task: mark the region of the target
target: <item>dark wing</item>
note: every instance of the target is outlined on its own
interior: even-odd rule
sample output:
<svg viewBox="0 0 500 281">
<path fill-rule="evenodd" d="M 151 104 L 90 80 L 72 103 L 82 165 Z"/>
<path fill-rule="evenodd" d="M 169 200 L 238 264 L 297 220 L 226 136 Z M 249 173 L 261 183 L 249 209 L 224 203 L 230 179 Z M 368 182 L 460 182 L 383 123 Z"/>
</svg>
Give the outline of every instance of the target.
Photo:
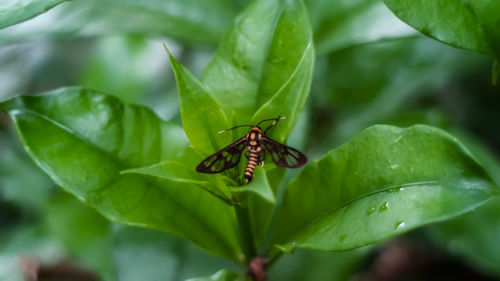
<svg viewBox="0 0 500 281">
<path fill-rule="evenodd" d="M 196 168 L 197 172 L 213 174 L 214 173 L 218 173 L 235 166 L 239 163 L 242 153 L 246 145 L 247 139 L 244 137 L 227 146 L 221 150 L 209 156 L 199 164 Z"/>
<path fill-rule="evenodd" d="M 277 142 L 268 138 L 263 135 L 261 142 L 266 150 L 268 151 L 274 163 L 278 166 L 283 167 L 294 168 L 298 168 L 304 165 L 307 161 L 307 157 L 299 151 L 295 149 Z"/>
</svg>

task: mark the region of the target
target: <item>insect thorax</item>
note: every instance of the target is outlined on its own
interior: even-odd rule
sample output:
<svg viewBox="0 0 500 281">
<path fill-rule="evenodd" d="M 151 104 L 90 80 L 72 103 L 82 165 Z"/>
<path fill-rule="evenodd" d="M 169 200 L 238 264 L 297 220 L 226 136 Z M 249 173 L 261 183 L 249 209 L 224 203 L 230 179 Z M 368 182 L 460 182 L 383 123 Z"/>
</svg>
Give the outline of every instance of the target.
<svg viewBox="0 0 500 281">
<path fill-rule="evenodd" d="M 255 126 L 252 129 L 247 135 L 247 142 L 250 150 L 255 150 L 259 147 L 261 146 L 262 133 L 261 132 L 260 128 Z"/>
</svg>

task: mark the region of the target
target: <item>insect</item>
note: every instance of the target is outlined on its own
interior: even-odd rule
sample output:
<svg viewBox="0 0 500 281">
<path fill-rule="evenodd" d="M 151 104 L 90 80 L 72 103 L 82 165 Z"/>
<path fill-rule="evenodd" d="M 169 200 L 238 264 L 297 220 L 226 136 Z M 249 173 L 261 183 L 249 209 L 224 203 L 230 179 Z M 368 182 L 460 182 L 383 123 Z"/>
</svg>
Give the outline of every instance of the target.
<svg viewBox="0 0 500 281">
<path fill-rule="evenodd" d="M 248 163 L 245 169 L 244 174 L 245 182 L 248 183 L 252 180 L 255 167 L 264 162 L 266 150 L 271 156 L 271 158 L 276 165 L 281 167 L 298 168 L 304 165 L 307 161 L 306 156 L 297 150 L 282 144 L 266 137 L 266 133 L 274 126 L 276 125 L 279 120 L 285 117 L 279 117 L 271 119 L 266 119 L 261 121 L 256 125 L 241 125 L 218 132 L 221 133 L 237 128 L 247 126 L 251 127 L 251 130 L 243 137 L 219 151 L 209 156 L 198 165 L 196 169 L 197 172 L 212 174 L 221 172 L 237 165 L 245 148 L 248 148 L 246 155 L 248 159 Z M 262 122 L 273 121 L 263 132 L 259 126 Z"/>
</svg>

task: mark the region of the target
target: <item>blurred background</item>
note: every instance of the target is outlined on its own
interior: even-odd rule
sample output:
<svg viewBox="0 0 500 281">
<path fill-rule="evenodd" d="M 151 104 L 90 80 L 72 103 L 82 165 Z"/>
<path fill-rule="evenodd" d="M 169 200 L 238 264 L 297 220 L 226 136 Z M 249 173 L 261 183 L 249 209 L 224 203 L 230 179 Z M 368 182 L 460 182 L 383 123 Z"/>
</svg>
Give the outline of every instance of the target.
<svg viewBox="0 0 500 281">
<path fill-rule="evenodd" d="M 458 137 L 487 167 L 496 182 L 500 185 L 500 167 L 497 160 L 500 153 L 500 88 L 492 85 L 492 59 L 445 45 L 422 35 L 400 21 L 379 1 L 366 0 L 346 1 L 307 0 L 307 5 L 314 30 L 317 55 L 314 78 L 308 104 L 288 144 L 303 149 L 312 160 L 341 144 L 363 129 L 374 124 L 391 124 L 399 126 L 426 124 L 442 128 Z M 0 29 L 0 101 L 18 94 L 36 94 L 66 86 L 78 85 L 114 95 L 128 102 L 149 106 L 164 119 L 181 125 L 175 81 L 162 45 L 165 41 L 174 56 L 198 77 L 234 18 L 249 1 L 198 0 L 176 1 L 89 0 L 65 2 L 29 20 Z M 28 157 L 21 146 L 8 115 L 0 116 L 0 281 L 24 281 L 38 269 L 41 280 L 178 280 L 211 274 L 221 268 L 240 269 L 224 260 L 207 255 L 183 240 L 152 230 L 128 227 L 111 223 L 57 187 Z M 500 200 L 493 200 L 471 213 L 448 222 L 428 226 L 386 242 L 343 253 L 321 253 L 303 250 L 282 257 L 270 270 L 272 280 L 500 280 Z"/>
</svg>

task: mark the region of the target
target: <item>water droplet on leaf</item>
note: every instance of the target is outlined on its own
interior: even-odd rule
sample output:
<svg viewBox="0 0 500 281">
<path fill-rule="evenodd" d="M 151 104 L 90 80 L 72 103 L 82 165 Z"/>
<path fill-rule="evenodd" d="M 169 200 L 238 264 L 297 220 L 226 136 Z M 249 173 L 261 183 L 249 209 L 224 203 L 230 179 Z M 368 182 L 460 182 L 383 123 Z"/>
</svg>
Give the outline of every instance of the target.
<svg viewBox="0 0 500 281">
<path fill-rule="evenodd" d="M 384 202 L 383 202 L 381 206 L 379 208 L 379 212 L 382 212 L 387 210 L 389 205 L 390 204 L 386 201 Z"/>
<path fill-rule="evenodd" d="M 405 226 L 405 223 L 403 221 L 399 221 L 394 224 L 394 229 L 398 230 L 397 229 Z"/>
<path fill-rule="evenodd" d="M 367 211 L 366 214 L 369 215 L 373 214 L 376 210 L 376 206 L 374 206 L 370 207 Z"/>
</svg>

